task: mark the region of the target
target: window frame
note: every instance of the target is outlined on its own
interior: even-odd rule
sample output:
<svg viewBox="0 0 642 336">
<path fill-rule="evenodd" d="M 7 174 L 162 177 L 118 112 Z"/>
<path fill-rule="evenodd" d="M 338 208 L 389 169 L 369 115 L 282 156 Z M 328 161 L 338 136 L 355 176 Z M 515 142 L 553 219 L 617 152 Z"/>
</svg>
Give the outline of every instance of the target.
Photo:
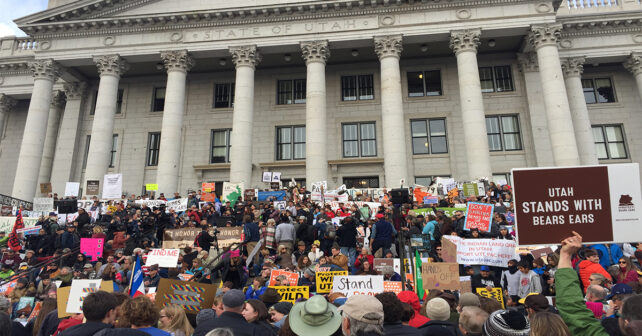
<svg viewBox="0 0 642 336">
<path fill-rule="evenodd" d="M 490 133 L 487 126 L 486 129 L 487 137 L 491 135 L 499 135 L 500 139 L 501 149 L 491 149 L 489 145 L 489 152 L 514 151 L 520 151 L 524 150 L 524 145 L 521 132 L 522 128 L 520 123 L 519 114 L 501 114 L 499 115 L 485 115 L 485 121 L 490 118 L 494 118 L 498 120 L 499 133 Z M 506 117 L 516 118 L 516 124 L 518 128 L 518 132 L 505 132 L 503 127 L 502 118 Z M 517 134 L 519 142 L 519 149 L 506 149 L 505 140 L 505 134 Z"/>
<path fill-rule="evenodd" d="M 342 157 L 345 158 L 374 157 L 378 157 L 377 140 L 377 136 L 376 121 L 368 121 L 366 122 L 347 122 L 341 124 L 342 142 Z M 345 140 L 345 126 L 349 125 L 357 125 L 357 140 Z M 345 150 L 345 146 L 346 142 L 357 142 L 358 151 L 358 155 L 354 156 L 346 156 Z M 373 124 L 374 135 L 374 139 L 363 139 L 361 129 L 362 125 L 368 125 Z M 363 155 L 362 146 L 362 141 L 374 141 L 374 155 Z"/>
<path fill-rule="evenodd" d="M 441 118 L 434 118 L 412 119 L 410 121 L 410 130 L 412 151 L 413 155 L 429 155 L 448 154 L 449 150 L 448 145 L 449 145 L 448 138 L 448 134 L 446 116 Z M 444 135 L 442 136 L 433 136 L 430 127 L 430 122 L 439 120 L 443 121 L 444 125 Z M 421 138 L 425 138 L 428 145 L 428 153 L 415 153 L 414 138 L 420 139 Z M 426 127 L 426 136 L 414 136 L 412 128 L 413 122 L 424 122 Z M 446 152 L 433 152 L 433 141 L 432 143 L 433 138 L 440 138 L 442 137 L 445 139 L 446 147 Z"/>
<path fill-rule="evenodd" d="M 591 77 L 582 77 L 581 80 L 585 103 L 588 105 L 593 105 L 608 104 L 617 103 L 618 101 L 613 78 L 610 76 L 593 76 Z M 598 89 L 597 80 L 603 80 L 605 79 L 609 81 L 613 97 L 613 101 L 600 102 L 599 100 L 600 94 L 599 96 Z M 595 101 L 593 102 L 587 102 L 586 99 L 587 88 L 584 87 L 584 81 L 591 81 L 593 97 Z"/>
<path fill-rule="evenodd" d="M 213 93 L 212 106 L 213 109 L 229 109 L 234 107 L 235 89 L 235 82 L 227 82 L 225 83 L 214 83 Z M 219 87 L 220 86 L 228 86 L 227 88 L 228 92 L 227 93 L 228 103 L 226 107 L 220 106 L 218 107 L 216 106 L 217 102 L 217 87 Z"/>
<path fill-rule="evenodd" d="M 602 134 L 603 141 L 599 142 L 594 139 L 594 145 L 600 144 L 604 145 L 607 156 L 606 158 L 600 158 L 598 155 L 598 160 L 628 160 L 630 156 L 629 154 L 628 147 L 626 141 L 626 136 L 624 130 L 623 124 L 600 124 L 596 125 L 591 125 L 591 130 L 599 128 Z M 620 158 L 613 158 L 611 153 L 609 143 L 620 143 L 623 145 L 624 151 L 625 156 Z M 622 136 L 622 141 L 609 141 L 607 135 L 606 128 L 610 127 L 618 127 Z"/>
<path fill-rule="evenodd" d="M 210 145 L 210 149 L 209 164 L 213 164 L 230 163 L 231 135 L 232 128 L 222 128 L 220 129 L 211 129 Z M 213 157 L 215 147 L 216 148 L 223 148 L 224 146 L 226 149 L 226 153 L 224 162 L 214 162 Z M 214 141 L 214 136 L 216 132 L 225 132 L 226 144 L 222 146 L 215 146 Z"/>
<path fill-rule="evenodd" d="M 440 97 L 444 96 L 443 77 L 442 79 L 441 69 L 426 69 L 428 70 L 406 71 L 406 78 L 407 98 L 417 98 L 436 97 Z M 409 81 L 410 78 L 409 73 L 421 73 L 422 86 L 423 88 L 421 95 L 415 94 L 417 95 L 411 95 Z M 439 94 L 428 94 L 428 87 L 426 81 L 427 77 L 428 79 L 427 73 L 432 73 L 436 71 L 439 75 Z"/>
<path fill-rule="evenodd" d="M 112 139 L 112 147 L 110 153 L 110 160 L 108 168 L 115 168 L 115 164 L 117 159 L 116 157 L 118 149 L 119 134 L 113 134 Z"/>
<path fill-rule="evenodd" d="M 151 112 L 155 113 L 158 112 L 164 112 L 166 96 L 167 91 L 165 86 L 155 86 L 153 89 L 152 97 Z M 158 102 L 157 94 L 160 89 L 166 90 L 165 91 L 165 97 L 162 98 L 162 109 L 157 109 L 160 107 L 156 105 L 161 103 Z"/>
<path fill-rule="evenodd" d="M 122 106 L 124 98 L 124 88 L 119 88 L 117 92 L 117 108 L 115 114 L 118 115 L 122 114 Z M 98 94 L 98 90 L 93 91 L 92 100 L 92 104 L 89 113 L 90 116 L 94 116 L 95 114 L 96 107 Z"/>
<path fill-rule="evenodd" d="M 85 169 L 87 164 L 89 151 L 90 147 L 91 139 L 91 134 L 88 134 L 86 137 L 85 149 L 83 162 L 82 167 L 83 171 Z"/>
<path fill-rule="evenodd" d="M 366 101 L 375 100 L 375 91 L 374 74 L 355 74 L 353 75 L 344 75 L 340 76 L 340 82 L 341 86 L 340 89 L 341 101 L 345 102 Z M 345 91 L 347 90 L 344 86 L 344 80 L 348 78 L 354 78 L 354 99 L 346 99 Z M 361 78 L 369 78 L 371 86 L 366 86 L 362 87 L 361 82 Z M 371 90 L 371 95 L 362 95 L 362 90 Z M 369 97 L 371 98 L 364 98 Z"/>
<path fill-rule="evenodd" d="M 299 142 L 295 141 L 295 129 L 299 128 L 303 128 L 304 132 L 307 132 L 305 125 L 287 125 L 283 126 L 276 126 L 275 138 L 276 136 L 275 143 L 276 146 L 275 151 L 275 161 L 280 161 L 305 160 L 306 156 L 300 157 L 295 157 L 295 146 L 303 144 L 304 148 L 304 153 L 307 154 L 307 150 L 305 138 L 303 142 Z M 290 158 L 288 159 L 281 158 L 281 145 L 285 144 L 290 144 Z M 280 142 L 280 131 L 283 129 L 290 129 L 290 142 Z"/>
<path fill-rule="evenodd" d="M 149 132 L 148 135 L 147 148 L 146 163 L 146 167 L 157 167 L 158 165 L 159 156 L 161 139 L 161 132 Z M 157 135 L 157 142 L 152 143 L 152 139 Z M 156 144 L 154 147 L 151 145 Z"/>
<path fill-rule="evenodd" d="M 276 105 L 288 105 L 307 104 L 307 78 L 296 78 L 294 79 L 278 79 L 276 86 Z M 291 90 L 285 91 L 280 91 L 281 83 L 284 82 L 290 82 L 290 86 Z M 291 101 L 290 103 L 286 102 L 282 104 L 280 98 L 282 94 L 288 94 L 286 101 Z M 297 94 L 300 95 L 302 94 L 304 98 L 303 97 L 302 102 L 300 98 L 297 99 Z M 301 90 L 297 90 L 297 83 L 303 89 Z"/>
<path fill-rule="evenodd" d="M 367 180 L 372 179 L 372 180 L 376 179 L 377 183 L 377 186 L 365 186 L 357 187 L 362 189 L 373 188 L 380 188 L 380 177 L 376 175 L 369 176 L 365 175 L 367 176 L 343 176 L 342 179 L 343 184 L 345 184 L 348 189 L 353 188 L 355 187 L 353 183 L 352 182 L 352 187 L 346 182 L 346 178 L 348 181 L 353 180 L 351 181 L 362 180 Z"/>
<path fill-rule="evenodd" d="M 484 88 L 482 86 L 482 93 L 498 93 L 513 92 L 516 90 L 515 85 L 515 78 L 513 74 L 513 70 L 511 65 L 491 65 L 487 66 L 482 66 L 478 67 L 478 72 L 480 75 L 480 86 L 483 81 L 492 81 L 492 91 L 484 91 Z M 498 78 L 497 69 L 500 68 L 508 68 L 508 78 L 510 81 L 511 90 L 498 90 L 498 82 L 501 80 L 505 81 L 505 78 L 500 79 Z M 482 69 L 490 69 L 490 73 L 492 77 L 491 79 L 486 79 L 482 80 L 481 75 L 482 73 Z"/>
</svg>

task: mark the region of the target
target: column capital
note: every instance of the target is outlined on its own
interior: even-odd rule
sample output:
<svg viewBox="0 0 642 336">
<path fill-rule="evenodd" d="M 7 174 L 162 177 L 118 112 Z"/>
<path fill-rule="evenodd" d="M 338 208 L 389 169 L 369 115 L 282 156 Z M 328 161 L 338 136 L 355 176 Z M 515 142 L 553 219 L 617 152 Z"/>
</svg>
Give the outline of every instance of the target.
<svg viewBox="0 0 642 336">
<path fill-rule="evenodd" d="M 480 44 L 481 29 L 468 29 L 466 30 L 461 30 L 451 31 L 451 36 L 449 45 L 455 54 L 456 55 L 462 52 L 466 51 L 477 52 L 478 45 Z"/>
<path fill-rule="evenodd" d="M 533 52 L 528 53 L 518 53 L 517 56 L 519 70 L 522 72 L 538 72 L 539 70 L 538 62 L 537 58 L 537 54 Z"/>
<path fill-rule="evenodd" d="M 325 64 L 327 60 L 330 56 L 330 51 L 327 40 L 318 40 L 314 41 L 306 41 L 299 43 L 302 51 L 302 56 L 307 65 L 308 64 L 314 62 L 319 62 Z"/>
<path fill-rule="evenodd" d="M 160 56 L 168 72 L 171 71 L 175 71 L 188 72 L 195 64 L 195 62 L 189 53 L 185 50 L 179 50 L 177 51 L 162 51 Z"/>
<path fill-rule="evenodd" d="M 583 70 L 583 65 L 585 62 L 585 57 L 571 57 L 569 58 L 561 58 L 561 66 L 565 77 L 581 77 Z"/>
<path fill-rule="evenodd" d="M 52 59 L 35 60 L 27 64 L 32 73 L 34 79 L 46 79 L 55 82 L 58 78 L 60 74 L 61 69 L 59 65 Z"/>
<path fill-rule="evenodd" d="M 631 53 L 631 55 L 627 58 L 623 64 L 625 68 L 629 71 L 635 76 L 642 74 L 642 53 Z"/>
<path fill-rule="evenodd" d="M 528 41 L 530 45 L 537 49 L 544 46 L 550 45 L 557 46 L 561 33 L 562 28 L 562 24 L 550 24 L 548 25 L 536 25 L 532 26 L 528 36 Z"/>
<path fill-rule="evenodd" d="M 3 93 L 0 93 L 0 112 L 6 112 L 11 109 L 17 104 L 17 100 L 10 96 Z"/>
<path fill-rule="evenodd" d="M 52 94 L 51 107 L 55 109 L 63 107 L 66 101 L 66 99 L 63 91 L 59 90 L 54 90 Z"/>
<path fill-rule="evenodd" d="M 375 51 L 380 60 L 387 57 L 393 57 L 400 58 L 401 54 L 403 50 L 403 36 L 399 34 L 400 35 L 374 36 Z"/>
<path fill-rule="evenodd" d="M 87 84 L 84 82 L 72 82 L 64 84 L 63 89 L 64 92 L 66 96 L 67 101 L 72 100 L 78 100 L 82 99 L 82 98 L 86 92 Z"/>
<path fill-rule="evenodd" d="M 242 66 L 246 66 L 254 68 L 259 64 L 262 59 L 261 55 L 257 49 L 256 45 L 248 45 L 246 46 L 242 46 L 230 47 L 229 51 L 232 56 L 232 60 L 237 68 Z"/>
<path fill-rule="evenodd" d="M 129 64 L 123 59 L 118 55 L 106 55 L 102 56 L 96 56 L 92 58 L 97 67 L 100 76 L 106 75 L 110 75 L 114 76 L 119 77 L 125 73 L 129 68 Z"/>
</svg>

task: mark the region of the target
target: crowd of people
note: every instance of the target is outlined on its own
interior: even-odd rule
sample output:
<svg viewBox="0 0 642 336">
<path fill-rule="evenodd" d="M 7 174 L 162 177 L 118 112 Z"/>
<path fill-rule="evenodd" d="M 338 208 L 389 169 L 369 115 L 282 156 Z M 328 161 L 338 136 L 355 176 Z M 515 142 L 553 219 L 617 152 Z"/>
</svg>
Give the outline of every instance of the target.
<svg viewBox="0 0 642 336">
<path fill-rule="evenodd" d="M 542 259 L 524 252 L 503 267 L 480 265 L 460 265 L 460 275 L 471 277 L 471 292 L 431 290 L 419 297 L 412 281 L 407 281 L 391 266 L 375 267 L 375 258 L 406 258 L 411 237 L 422 236 L 424 243 L 417 252 L 431 262 L 442 262 L 442 237 L 451 235 L 469 239 L 513 239 L 513 206 L 511 188 L 490 183 L 484 196 L 463 198 L 454 188 L 441 196 L 438 204 L 426 205 L 411 200 L 395 204 L 387 191 L 380 195 L 354 194 L 348 201 L 327 203 L 311 200 L 311 194 L 303 188 L 289 188 L 285 208 L 275 207 L 275 203 L 240 198 L 234 203 L 217 198 L 212 202 L 202 202 L 202 192 L 190 192 L 187 197 L 187 210 L 178 212 L 161 204 L 150 209 L 143 201 L 148 197 L 131 197 L 105 204 L 96 199 L 92 206 L 82 210 L 67 224 L 54 212 L 39 219 L 40 233 L 20 237 L 20 250 L 8 248 L 8 234 L 0 232 L 1 261 L 0 280 L 6 291 L 0 295 L 0 335 L 150 335 L 154 336 L 267 335 L 542 335 L 642 335 L 642 243 L 582 245 L 581 237 L 575 233 Z M 176 267 L 143 266 L 145 288 L 157 287 L 161 279 L 183 279 L 186 274 L 194 281 L 220 285 L 212 307 L 194 315 L 173 304 L 158 308 L 148 296 L 131 298 L 128 294 L 136 259 L 145 260 L 150 249 L 162 247 L 166 229 L 200 228 L 192 244 L 181 249 Z M 348 297 L 340 293 L 316 294 L 316 272 L 341 270 L 353 275 L 382 275 L 385 281 L 402 281 L 401 292 L 386 292 L 371 296 L 356 295 Z M 70 286 L 75 279 L 100 279 L 114 282 L 114 293 L 100 292 L 90 294 L 83 300 L 83 313 L 60 319 L 56 302 L 58 288 Z M 489 231 L 465 230 L 465 204 L 469 201 L 493 204 L 495 214 Z M 287 303 L 269 283 L 273 269 L 298 273 L 298 283 L 291 283 L 287 276 L 276 277 L 276 286 L 309 286 L 310 298 Z M 103 257 L 94 262 L 79 251 L 80 238 L 104 238 Z M 217 227 L 242 227 L 243 235 L 229 248 L 219 249 L 217 245 Z M 504 297 L 500 300 L 477 295 L 477 289 L 501 288 Z M 31 314 L 31 306 L 19 307 L 20 299 L 31 296 L 42 305 L 37 314 Z M 376 208 L 361 202 L 377 203 Z M 162 193 L 158 199 L 168 201 Z"/>
</svg>

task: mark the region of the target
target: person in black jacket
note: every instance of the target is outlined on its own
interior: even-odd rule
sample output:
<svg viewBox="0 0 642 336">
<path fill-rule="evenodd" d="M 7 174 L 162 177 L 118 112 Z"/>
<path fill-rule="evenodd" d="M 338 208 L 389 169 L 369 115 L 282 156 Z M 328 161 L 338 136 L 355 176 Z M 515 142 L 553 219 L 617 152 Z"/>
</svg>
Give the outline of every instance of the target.
<svg viewBox="0 0 642 336">
<path fill-rule="evenodd" d="M 341 254 L 342 254 L 348 257 L 348 265 L 352 267 L 356 260 L 356 253 L 357 237 L 358 233 L 356 227 L 353 217 L 349 216 L 344 218 L 343 223 L 337 230 L 338 243 L 341 248 Z"/>
<path fill-rule="evenodd" d="M 211 249 L 211 244 L 216 239 L 209 234 L 208 229 L 208 225 L 203 223 L 202 227 L 202 231 L 198 234 L 196 241 L 196 246 L 201 248 L 209 253 L 210 247 Z"/>
<path fill-rule="evenodd" d="M 421 334 L 417 328 L 402 324 L 401 320 L 403 313 L 403 308 L 402 303 L 394 293 L 390 292 L 385 292 L 374 295 L 383 305 L 384 317 L 384 322 L 383 326 L 385 331 L 385 336 L 420 336 Z"/>
<path fill-rule="evenodd" d="M 230 328 L 235 336 L 246 336 L 263 335 L 258 331 L 256 326 L 247 322 L 242 314 L 245 304 L 245 296 L 242 291 L 235 289 L 231 289 L 224 295 L 222 300 L 223 304 L 223 313 L 219 316 L 217 318 L 204 321 L 198 325 L 193 334 L 193 336 L 204 336 L 210 331 L 217 328 Z"/>
<path fill-rule="evenodd" d="M 305 243 L 307 249 L 311 246 L 315 239 L 315 234 L 316 230 L 311 224 L 310 225 L 306 216 L 302 215 L 298 217 L 298 227 L 296 231 L 296 237 Z"/>
<path fill-rule="evenodd" d="M 500 287 L 500 283 L 497 277 L 491 275 L 490 268 L 489 266 L 481 266 L 480 273 L 472 276 L 471 279 L 471 284 L 474 293 L 479 288 L 485 288 L 489 290 L 489 291 L 493 288 L 497 287 L 498 288 Z"/>
<path fill-rule="evenodd" d="M 113 324 L 116 320 L 117 316 L 118 299 L 113 294 L 102 291 L 97 291 L 99 292 L 92 293 L 85 297 L 83 301 L 83 313 L 86 319 L 86 322 L 69 328 L 60 333 L 59 336 L 91 336 L 104 329 L 113 328 Z"/>
<path fill-rule="evenodd" d="M 78 234 L 82 235 L 84 237 L 90 237 L 91 235 L 91 231 L 86 229 L 85 226 L 88 226 L 91 222 L 91 218 L 84 208 L 78 208 L 78 216 L 75 220 L 78 224 Z M 90 232 L 85 232 L 85 231 L 89 231 Z"/>
</svg>

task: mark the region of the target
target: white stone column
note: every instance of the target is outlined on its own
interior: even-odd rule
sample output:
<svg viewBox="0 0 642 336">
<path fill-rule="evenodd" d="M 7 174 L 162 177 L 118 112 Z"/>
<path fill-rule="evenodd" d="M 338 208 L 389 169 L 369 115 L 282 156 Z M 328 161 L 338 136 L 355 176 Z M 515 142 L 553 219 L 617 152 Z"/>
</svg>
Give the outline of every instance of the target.
<svg viewBox="0 0 642 336">
<path fill-rule="evenodd" d="M 465 145 L 469 179 L 476 179 L 482 177 L 492 177 L 492 172 L 485 118 L 483 98 L 481 88 L 477 59 L 477 49 L 481 33 L 481 29 L 451 31 L 450 47 L 456 55 L 460 96 L 460 102 Z"/>
<path fill-rule="evenodd" d="M 80 188 L 86 189 L 86 180 L 100 180 L 100 186 L 99 192 L 102 191 L 104 176 L 108 169 L 112 146 L 114 123 L 114 118 L 117 108 L 117 98 L 119 82 L 121 76 L 128 68 L 127 63 L 118 55 L 108 55 L 94 58 L 100 77 L 94 117 L 92 127 L 91 138 L 85 171 L 85 178 Z"/>
<path fill-rule="evenodd" d="M 544 167 L 554 166 L 554 162 L 551 155 L 552 151 L 546 118 L 545 108 L 542 99 L 542 87 L 537 60 L 537 56 L 534 52 L 517 55 L 520 71 L 524 74 L 525 89 L 527 97 L 529 116 L 529 122 L 531 129 L 535 160 L 535 166 Z"/>
<path fill-rule="evenodd" d="M 636 81 L 637 86 L 640 98 L 642 101 L 642 53 L 632 53 L 627 59 L 624 63 L 624 67 L 628 70 L 633 74 Z"/>
<path fill-rule="evenodd" d="M 65 188 L 66 182 L 69 182 L 74 174 L 75 164 L 80 155 L 76 155 L 76 147 L 82 104 L 82 100 L 86 91 L 87 84 L 83 82 L 72 82 L 64 85 L 64 91 L 66 98 L 66 102 L 65 107 L 60 124 L 60 131 L 57 139 L 51 174 L 52 192 L 63 195 Z"/>
<path fill-rule="evenodd" d="M 255 68 L 261 60 L 261 56 L 257 50 L 256 45 L 232 47 L 229 50 L 236 68 L 233 121 L 230 143 L 231 147 L 230 154 L 230 181 L 234 183 L 244 183 L 245 187 L 251 187 L 255 185 L 252 181 L 252 144 L 254 140 L 253 133 L 253 125 L 254 93 L 255 89 L 254 78 Z"/>
<path fill-rule="evenodd" d="M 17 102 L 14 98 L 3 93 L 0 93 L 0 143 L 1 143 L 5 126 L 6 121 L 8 118 L 8 114 L 15 106 Z"/>
<path fill-rule="evenodd" d="M 405 133 L 406 125 L 403 108 L 400 69 L 399 61 L 403 49 L 402 40 L 402 35 L 390 35 L 374 37 L 375 51 L 380 61 L 381 83 L 381 103 L 382 121 L 381 126 L 383 137 L 381 142 L 383 146 L 385 179 L 383 185 L 385 187 L 397 187 L 403 178 L 406 186 L 410 183 L 408 177 L 408 158 L 406 148 L 406 138 Z"/>
<path fill-rule="evenodd" d="M 159 192 L 168 195 L 172 195 L 176 192 L 179 192 L 178 188 L 181 151 L 183 119 L 185 104 L 186 82 L 187 73 L 194 64 L 193 60 L 186 50 L 180 51 L 169 51 L 161 53 L 161 57 L 165 65 L 168 74 L 167 78 L 165 102 L 164 106 L 158 168 L 156 182 L 159 186 Z"/>
<path fill-rule="evenodd" d="M 586 60 L 582 57 L 577 57 L 573 58 L 566 58 L 561 60 L 561 64 L 564 75 L 566 88 L 577 145 L 581 165 L 598 165 L 598 160 L 588 110 L 585 99 L 581 80 L 581 76 L 583 72 L 583 65 Z"/>
<path fill-rule="evenodd" d="M 574 166 L 580 164 L 578 149 L 565 85 L 563 77 L 557 44 L 560 35 L 561 25 L 549 25 L 533 26 L 528 36 L 529 42 L 536 49 L 543 90 L 542 98 L 545 106 L 555 165 L 560 166 Z"/>
<path fill-rule="evenodd" d="M 326 85 L 325 67 L 327 60 L 330 56 L 330 52 L 327 40 L 319 40 L 317 41 L 307 41 L 301 43 L 302 55 L 307 67 L 306 86 L 306 185 L 310 186 L 314 183 L 328 180 L 327 133 Z"/>
<path fill-rule="evenodd" d="M 53 94 L 48 119 L 44 145 L 39 174 L 38 182 L 36 186 L 35 194 L 40 195 L 40 184 L 50 182 L 52 170 L 53 160 L 55 152 L 60 123 L 60 119 L 63 108 L 65 104 L 65 97 L 62 91 L 55 91 Z"/>
<path fill-rule="evenodd" d="M 52 97 L 53 85 L 57 78 L 60 70 L 58 65 L 51 59 L 30 62 L 29 65 L 34 77 L 33 91 L 31 97 L 21 145 L 18 160 L 12 195 L 13 197 L 27 201 L 32 201 L 34 197 L 38 180 L 39 173 L 45 140 L 49 110 Z"/>
</svg>

